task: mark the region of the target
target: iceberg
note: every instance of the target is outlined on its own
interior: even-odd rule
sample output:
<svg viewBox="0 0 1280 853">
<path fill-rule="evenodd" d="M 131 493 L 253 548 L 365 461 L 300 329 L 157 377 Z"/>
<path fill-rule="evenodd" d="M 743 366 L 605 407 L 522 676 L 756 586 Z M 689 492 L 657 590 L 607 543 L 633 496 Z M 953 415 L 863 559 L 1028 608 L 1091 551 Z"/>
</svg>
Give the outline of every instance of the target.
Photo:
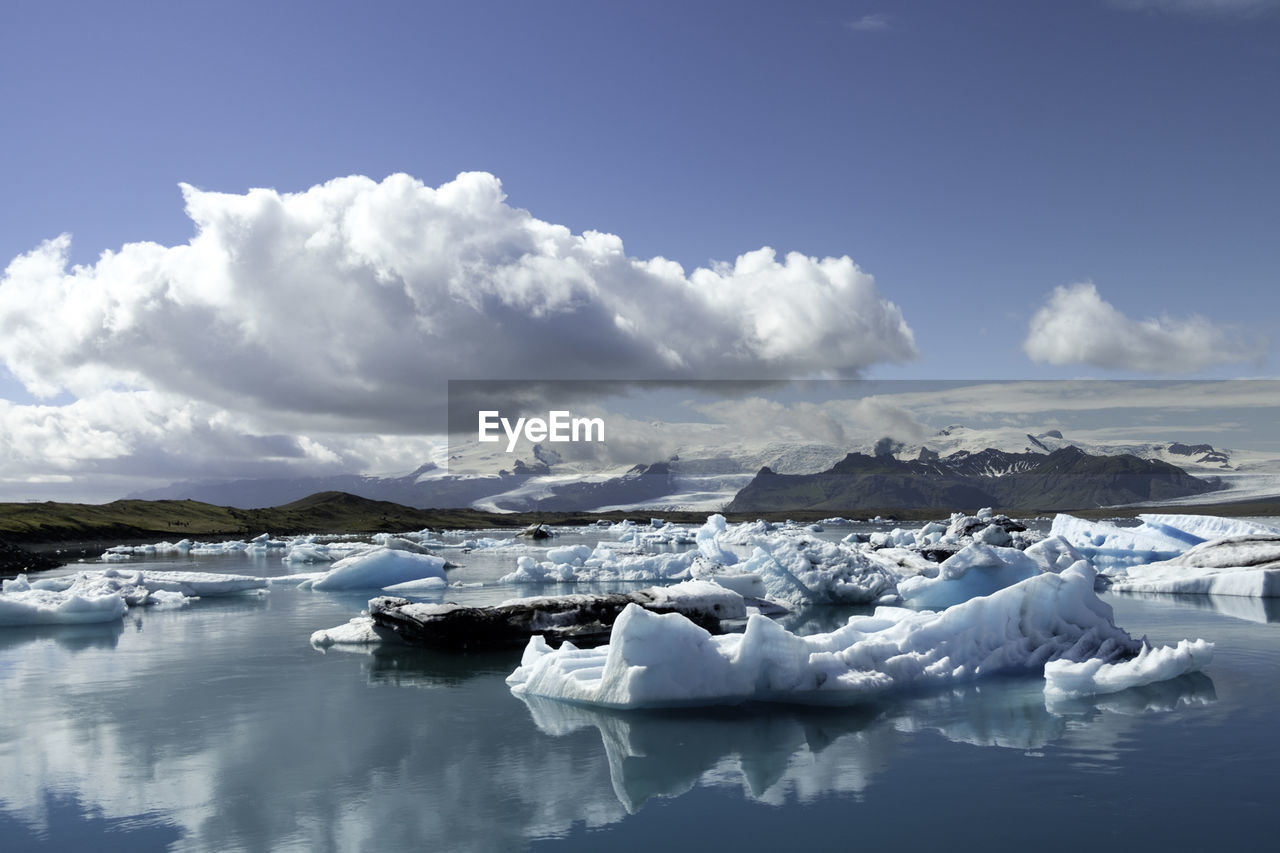
<svg viewBox="0 0 1280 853">
<path fill-rule="evenodd" d="M 1110 578 L 1110 589 L 1123 592 L 1222 595 L 1261 598 L 1280 598 L 1280 535 L 1272 536 L 1246 536 L 1209 541 L 1196 545 L 1175 558 L 1145 565 L 1132 566 Z"/>
<path fill-rule="evenodd" d="M 819 540 L 799 540 L 786 536 L 776 536 L 761 542 L 746 561 L 735 566 L 742 572 L 760 575 L 769 599 L 794 604 L 845 604 L 886 603 L 897 600 L 897 576 L 891 563 L 850 545 Z"/>
<path fill-rule="evenodd" d="M 445 579 L 445 560 L 438 556 L 380 547 L 371 552 L 344 558 L 333 564 L 332 568 L 318 578 L 303 581 L 299 588 L 326 591 L 361 589 L 380 589 L 392 585 L 432 578 Z"/>
<path fill-rule="evenodd" d="M 1044 569 L 1042 562 L 1015 548 L 996 546 L 975 540 L 941 563 L 936 577 L 918 576 L 902 580 L 898 585 L 898 593 L 904 601 L 914 606 L 934 609 L 950 607 L 979 596 L 984 596 L 1040 574 Z"/>
<path fill-rule="evenodd" d="M 1172 679 L 1201 669 L 1212 660 L 1214 645 L 1203 640 L 1181 640 L 1176 647 L 1155 648 L 1145 643 L 1137 656 L 1128 660 L 1111 663 L 1098 659 L 1074 662 L 1064 660 L 1052 661 L 1045 665 L 1045 694 L 1053 698 L 1068 698 L 1113 693 Z"/>
<path fill-rule="evenodd" d="M 141 570 L 128 571 L 113 568 L 98 572 L 83 572 L 61 577 L 30 580 L 24 575 L 3 582 L 3 590 L 0 594 L 0 625 L 75 624 L 110 621 L 121 618 L 130 606 L 146 606 L 169 609 L 185 606 L 192 598 L 231 595 L 267 588 L 268 582 L 264 579 L 239 575 Z"/>
<path fill-rule="evenodd" d="M 1086 520 L 1060 513 L 1053 521 L 1049 535 L 1062 538 L 1091 561 L 1098 570 L 1103 572 L 1128 566 L 1169 559 L 1178 555 L 1190 547 L 1190 543 L 1161 529 L 1144 525 L 1133 527 L 1121 527 L 1111 522 Z"/>
<path fill-rule="evenodd" d="M 618 581 L 640 581 L 644 582 L 688 579 L 690 568 L 699 555 L 699 551 L 669 552 L 654 554 L 632 553 L 617 553 L 610 545 L 601 543 L 593 550 L 580 546 L 552 549 L 547 553 L 551 560 L 539 562 L 527 554 L 518 558 L 516 570 L 499 578 L 499 583 L 519 584 Z"/>
<path fill-rule="evenodd" d="M 0 596 L 0 627 L 17 626 L 98 623 L 116 621 L 122 618 L 128 607 L 123 598 L 110 590 L 58 591 L 32 588 L 24 574 L 14 579 L 3 581 L 3 592 Z"/>
<path fill-rule="evenodd" d="M 985 597 L 975 598 L 938 613 L 881 607 L 871 616 L 855 616 L 834 632 L 801 637 L 760 615 L 750 616 L 743 634 L 714 636 L 677 614 L 660 615 L 629 606 L 616 621 L 609 644 L 593 649 L 577 649 L 568 643 L 553 651 L 540 636 L 529 639 L 520 666 L 506 679 L 513 692 L 597 706 L 623 708 L 733 704 L 749 701 L 857 705 L 894 691 L 962 682 L 999 673 L 1042 672 L 1045 664 L 1055 660 L 1115 663 L 1138 656 L 1144 645 L 1114 624 L 1112 611 L 1093 591 L 1095 572 L 1082 561 L 1060 573 L 1042 573 Z"/>
<path fill-rule="evenodd" d="M 310 642 L 313 647 L 323 650 L 335 645 L 369 645 L 395 639 L 395 633 L 380 629 L 370 616 L 364 615 L 353 618 L 342 625 L 333 628 L 316 631 L 310 636 Z"/>
<path fill-rule="evenodd" d="M 1139 514 L 1144 526 L 1191 545 L 1217 539 L 1253 536 L 1280 537 L 1280 528 L 1246 519 L 1242 519 L 1182 514 Z"/>
</svg>

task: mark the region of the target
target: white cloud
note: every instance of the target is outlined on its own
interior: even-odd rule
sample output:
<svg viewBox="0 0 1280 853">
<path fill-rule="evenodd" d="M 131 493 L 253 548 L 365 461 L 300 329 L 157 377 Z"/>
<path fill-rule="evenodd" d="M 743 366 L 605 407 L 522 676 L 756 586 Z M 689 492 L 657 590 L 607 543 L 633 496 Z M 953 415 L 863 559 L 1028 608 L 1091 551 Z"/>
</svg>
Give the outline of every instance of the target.
<svg viewBox="0 0 1280 853">
<path fill-rule="evenodd" d="M 865 15 L 855 20 L 846 23 L 848 29 L 858 32 L 875 32 L 888 30 L 890 27 L 890 20 L 889 16 L 883 13 L 874 13 Z"/>
<path fill-rule="evenodd" d="M 1092 282 L 1056 288 L 1046 303 L 1033 316 L 1022 348 L 1033 361 L 1059 365 L 1080 364 L 1112 369 L 1157 374 L 1193 373 L 1218 365 L 1258 361 L 1266 350 L 1261 341 L 1245 339 L 1234 327 L 1215 324 L 1196 315 L 1179 318 L 1164 316 L 1139 320 L 1130 319 L 1101 297 Z"/>
<path fill-rule="evenodd" d="M 0 399 L 0 477 L 1 491 L 19 497 L 106 499 L 180 479 L 207 479 L 308 476 L 357 471 L 390 472 L 411 470 L 429 458 L 438 440 L 416 436 L 330 432 L 284 433 L 251 415 L 229 412 L 212 405 L 164 392 L 107 390 L 61 406 L 17 405 Z"/>
<path fill-rule="evenodd" d="M 434 190 L 403 174 L 380 181 L 348 176 L 291 195 L 263 189 L 230 195 L 182 187 L 196 234 L 187 245 L 128 244 L 88 265 L 68 267 L 70 236 L 62 235 L 13 260 L 0 278 L 0 363 L 32 393 L 44 399 L 68 391 L 75 401 L 63 406 L 22 406 L 0 401 L 0 482 L 54 482 L 72 472 L 135 488 L 161 480 L 412 469 L 429 457 L 425 434 L 443 433 L 446 379 L 683 379 L 855 375 L 874 364 L 915 358 L 914 338 L 900 311 L 848 257 L 819 259 L 760 248 L 731 262 L 689 272 L 670 260 L 628 258 L 618 236 L 589 231 L 579 235 L 507 204 L 498 179 L 486 173 L 466 173 Z"/>
<path fill-rule="evenodd" d="M 435 403 L 447 378 L 751 378 L 824 374 L 854 375 L 874 363 L 907 361 L 915 356 L 913 336 L 897 307 L 880 296 L 872 279 L 846 257 L 818 259 L 761 248 L 730 263 L 686 273 L 673 261 L 630 259 L 617 236 L 588 231 L 580 236 L 506 204 L 498 179 L 484 173 L 467 173 L 435 190 L 402 174 L 377 182 L 361 177 L 340 178 L 294 195 L 259 189 L 240 196 L 182 188 L 198 234 L 185 246 L 131 243 L 90 265 L 67 269 L 68 236 L 59 237 L 12 261 L 0 282 L 0 359 L 31 392 L 47 396 L 63 388 L 80 397 L 108 386 L 166 390 L 235 410 L 267 410 L 412 429 Z"/>
</svg>

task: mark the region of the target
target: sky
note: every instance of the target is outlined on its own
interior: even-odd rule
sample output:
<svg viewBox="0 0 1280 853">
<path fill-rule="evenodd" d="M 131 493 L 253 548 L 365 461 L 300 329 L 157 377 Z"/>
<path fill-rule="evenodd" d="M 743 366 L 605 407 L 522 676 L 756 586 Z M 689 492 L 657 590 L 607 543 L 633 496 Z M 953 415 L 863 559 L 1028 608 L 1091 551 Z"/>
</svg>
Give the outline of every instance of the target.
<svg viewBox="0 0 1280 853">
<path fill-rule="evenodd" d="M 102 3 L 9 2 L 0 48 L 0 500 L 115 498 L 141 487 L 180 479 L 411 470 L 431 453 L 448 379 L 756 379 L 834 377 L 889 379 L 1239 378 L 1276 376 L 1280 210 L 1280 3 L 1269 0 L 1052 0 L 828 2 Z"/>
</svg>

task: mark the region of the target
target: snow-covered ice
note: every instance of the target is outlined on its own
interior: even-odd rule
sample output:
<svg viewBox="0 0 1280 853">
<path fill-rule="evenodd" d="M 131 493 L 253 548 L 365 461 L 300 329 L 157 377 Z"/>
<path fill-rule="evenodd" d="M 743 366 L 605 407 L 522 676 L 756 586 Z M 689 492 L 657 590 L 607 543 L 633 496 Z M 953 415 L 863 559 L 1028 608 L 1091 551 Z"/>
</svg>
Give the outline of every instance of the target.
<svg viewBox="0 0 1280 853">
<path fill-rule="evenodd" d="M 1169 560 L 1142 565 L 1130 566 L 1110 579 L 1111 588 L 1117 591 L 1151 593 L 1226 595 L 1265 598 L 1280 597 L 1280 536 L 1245 536 L 1204 542 Z"/>
<path fill-rule="evenodd" d="M 129 606 L 145 606 L 170 609 L 184 606 L 193 598 L 233 595 L 264 589 L 268 586 L 266 579 L 238 575 L 111 568 L 102 571 L 82 572 L 60 577 L 30 580 L 24 575 L 4 582 L 0 600 L 0 625 L 65 624 L 112 621 L 121 618 Z"/>
<path fill-rule="evenodd" d="M 395 640 L 394 632 L 379 632 L 372 618 L 366 615 L 353 618 L 341 626 L 315 631 L 310 638 L 311 645 L 322 650 L 334 645 L 370 645 Z"/>
<path fill-rule="evenodd" d="M 639 707 L 730 704 L 748 700 L 843 704 L 867 701 L 893 690 L 963 681 L 1002 672 L 1041 671 L 1045 663 L 1056 660 L 1114 663 L 1136 656 L 1143 646 L 1114 624 L 1111 609 L 1093 592 L 1094 572 L 1083 561 L 1058 574 L 1043 573 L 985 597 L 972 599 L 940 613 L 879 607 L 873 616 L 853 616 L 845 626 L 827 634 L 796 636 L 765 617 L 750 616 L 744 634 L 713 636 L 676 614 L 658 615 L 630 606 L 616 622 L 609 645 L 582 651 L 568 644 L 552 651 L 540 637 L 531 638 L 519 667 L 507 678 L 513 692 L 609 707 Z"/>
<path fill-rule="evenodd" d="M 1174 647 L 1155 647 L 1145 644 L 1137 656 L 1127 660 L 1110 663 L 1097 659 L 1074 662 L 1065 660 L 1051 661 L 1045 665 L 1045 694 L 1054 697 L 1073 697 L 1112 693 L 1171 679 L 1201 669 L 1212 660 L 1214 645 L 1203 640 L 1182 640 Z"/>
<path fill-rule="evenodd" d="M 442 557 L 382 547 L 369 552 L 345 558 L 333 564 L 332 568 L 318 578 L 304 581 L 300 586 L 307 589 L 326 591 L 357 589 L 381 589 L 392 585 L 432 578 L 445 579 L 445 562 Z"/>
<path fill-rule="evenodd" d="M 936 577 L 919 576 L 903 579 L 898 585 L 898 592 L 904 601 L 914 606 L 935 609 L 953 606 L 978 596 L 984 596 L 1044 572 L 1043 564 L 1017 548 L 994 546 L 975 540 L 941 563 Z"/>
<path fill-rule="evenodd" d="M 86 589 L 82 592 L 58 591 L 32 588 L 24 574 L 14 579 L 3 581 L 3 592 L 0 596 L 0 626 L 101 623 L 119 620 L 126 613 L 127 606 L 123 598 L 111 591 Z"/>
</svg>

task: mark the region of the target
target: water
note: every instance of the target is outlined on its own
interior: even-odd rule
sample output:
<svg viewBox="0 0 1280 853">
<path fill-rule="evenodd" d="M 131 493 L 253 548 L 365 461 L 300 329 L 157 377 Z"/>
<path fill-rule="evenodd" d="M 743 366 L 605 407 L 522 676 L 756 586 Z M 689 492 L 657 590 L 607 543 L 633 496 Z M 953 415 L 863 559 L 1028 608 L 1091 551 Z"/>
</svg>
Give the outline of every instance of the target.
<svg viewBox="0 0 1280 853">
<path fill-rule="evenodd" d="M 1280 704 L 1280 611 L 1261 602 L 1194 599 L 1110 597 L 1119 624 L 1158 643 L 1200 636 L 1218 643 L 1208 672 L 1121 695 L 1046 707 L 1038 679 L 1001 679 L 854 710 L 747 708 L 658 713 L 611 713 L 514 698 L 503 683 L 520 653 L 463 656 L 408 649 L 319 653 L 308 645 L 310 632 L 342 623 L 361 610 L 369 594 L 312 593 L 278 585 L 269 596 L 200 601 L 181 611 L 131 611 L 122 626 L 0 630 L 0 850 L 380 850 L 701 850 L 711 844 L 746 849 L 1007 849 L 1021 844 L 1048 851 L 1112 844 L 1132 850 L 1188 849 L 1229 839 L 1237 847 L 1270 846 L 1280 740 L 1273 735 Z M 462 554 L 452 581 L 489 582 L 512 567 L 515 555 Z M 279 561 L 239 557 L 201 559 L 201 570 L 282 574 Z M 487 603 L 512 596 L 511 588 L 449 589 L 450 600 Z"/>
</svg>

